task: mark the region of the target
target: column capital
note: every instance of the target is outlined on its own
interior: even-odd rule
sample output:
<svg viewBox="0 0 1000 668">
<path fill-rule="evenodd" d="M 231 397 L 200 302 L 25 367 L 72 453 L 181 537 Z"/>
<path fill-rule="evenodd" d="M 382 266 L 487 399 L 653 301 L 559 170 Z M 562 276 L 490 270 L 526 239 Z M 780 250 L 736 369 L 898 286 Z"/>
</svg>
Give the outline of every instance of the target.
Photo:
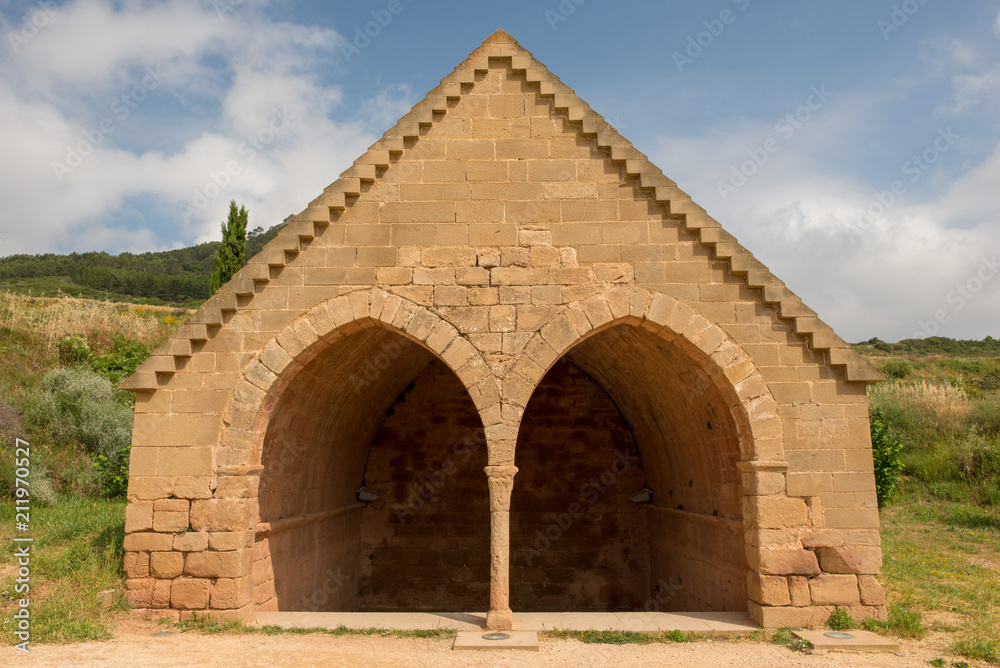
<svg viewBox="0 0 1000 668">
<path fill-rule="evenodd" d="M 488 466 L 484 467 L 484 471 L 490 479 L 491 483 L 494 478 L 503 478 L 512 479 L 518 470 L 517 466 L 507 465 L 502 465 L 498 466 Z"/>
</svg>

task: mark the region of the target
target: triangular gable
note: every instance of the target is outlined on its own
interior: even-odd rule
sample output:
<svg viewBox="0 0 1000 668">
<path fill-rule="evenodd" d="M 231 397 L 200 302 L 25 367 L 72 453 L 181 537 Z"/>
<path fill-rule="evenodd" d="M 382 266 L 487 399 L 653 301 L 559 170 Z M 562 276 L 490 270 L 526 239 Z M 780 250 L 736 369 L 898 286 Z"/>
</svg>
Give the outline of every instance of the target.
<svg viewBox="0 0 1000 668">
<path fill-rule="evenodd" d="M 882 379 L 880 375 L 775 276 L 627 140 L 502 29 L 492 35 L 378 141 L 288 225 L 256 257 L 199 309 L 183 327 L 121 386 L 126 390 L 152 390 L 158 388 L 157 374 L 172 374 L 202 341 L 207 340 L 230 316 L 255 297 L 259 286 L 271 280 L 272 272 L 288 264 L 316 236 L 318 227 L 328 226 L 356 203 L 363 192 L 362 184 L 378 182 L 379 176 L 417 143 L 477 81 L 477 74 L 489 70 L 491 60 L 508 61 L 513 72 L 523 75 L 528 85 L 537 88 L 539 97 L 552 101 L 555 112 L 578 129 L 579 134 L 596 141 L 597 147 L 664 210 L 668 217 L 681 223 L 715 259 L 726 262 L 730 274 L 740 277 L 799 336 L 831 366 L 842 369 L 846 381 L 868 383 Z"/>
</svg>

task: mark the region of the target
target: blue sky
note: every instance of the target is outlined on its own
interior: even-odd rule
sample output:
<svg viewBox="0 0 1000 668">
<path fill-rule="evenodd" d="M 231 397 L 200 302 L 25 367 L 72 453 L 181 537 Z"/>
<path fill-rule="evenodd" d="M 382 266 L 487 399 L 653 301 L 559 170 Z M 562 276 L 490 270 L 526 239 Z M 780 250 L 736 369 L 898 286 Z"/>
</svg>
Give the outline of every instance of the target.
<svg viewBox="0 0 1000 668">
<path fill-rule="evenodd" d="M 575 0 L 480 2 L 401 0 L 310 2 L 251 0 L 0 2 L 0 150 L 0 253 L 159 250 L 215 239 L 231 198 L 248 205 L 252 225 L 267 227 L 300 210 L 490 33 L 503 27 L 643 151 L 847 339 L 897 339 L 936 333 L 963 338 L 1000 337 L 1000 82 L 1000 1 L 866 0 L 658 2 L 652 3 Z"/>
</svg>

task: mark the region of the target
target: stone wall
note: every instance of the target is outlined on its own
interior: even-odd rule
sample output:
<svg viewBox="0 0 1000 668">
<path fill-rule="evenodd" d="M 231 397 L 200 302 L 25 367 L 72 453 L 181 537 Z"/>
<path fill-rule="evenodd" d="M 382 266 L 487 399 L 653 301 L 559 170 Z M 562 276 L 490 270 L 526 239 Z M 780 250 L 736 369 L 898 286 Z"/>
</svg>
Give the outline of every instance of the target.
<svg viewBox="0 0 1000 668">
<path fill-rule="evenodd" d="M 351 611 L 357 609 L 357 595 L 361 549 L 360 544 L 361 504 L 348 506 L 285 522 L 278 521 L 269 526 L 268 530 L 257 535 L 253 550 L 254 607 L 260 611 L 294 610 L 299 611 Z"/>
<path fill-rule="evenodd" d="M 820 622 L 838 604 L 857 616 L 884 615 L 883 595 L 875 579 L 881 560 L 865 383 L 879 378 L 811 310 L 626 140 L 509 37 L 501 35 L 478 49 L 323 193 L 159 350 L 127 384 L 137 395 L 126 526 L 126 585 L 136 608 L 210 609 L 244 620 L 253 614 L 251 569 L 271 569 L 275 581 L 299 576 L 251 546 L 281 521 L 307 522 L 354 503 L 369 447 L 394 399 L 436 358 L 460 380 L 485 432 L 491 485 L 491 608 L 506 608 L 507 507 L 523 414 L 547 371 L 565 355 L 612 396 L 643 454 L 643 467 L 659 506 L 743 524 L 749 614 L 768 627 Z M 698 589 L 699 606 L 730 600 L 716 592 L 722 581 Z M 690 572 L 708 562 L 685 545 Z M 663 572 L 683 566 L 662 562 Z"/>
<path fill-rule="evenodd" d="M 653 504 L 647 507 L 651 541 L 652 609 L 662 611 L 680 610 L 697 611 L 741 611 L 747 608 L 747 596 L 746 575 L 748 570 L 745 553 L 744 528 L 742 522 L 730 519 L 662 506 Z"/>
<path fill-rule="evenodd" d="M 365 486 L 382 497 L 367 504 L 361 516 L 361 577 L 357 603 L 360 610 L 421 610 L 456 611 L 481 610 L 489 591 L 489 502 L 483 469 L 487 464 L 486 445 L 479 417 L 459 379 L 444 364 L 432 363 L 397 397 L 370 447 L 365 470 Z"/>
<path fill-rule="evenodd" d="M 643 605 L 649 594 L 649 539 L 643 507 L 628 498 L 646 485 L 639 449 L 617 407 L 600 386 L 566 358 L 555 364 L 534 392 L 523 417 L 515 461 L 518 468 L 511 504 L 511 604 L 515 610 L 540 611 L 632 610 Z"/>
</svg>

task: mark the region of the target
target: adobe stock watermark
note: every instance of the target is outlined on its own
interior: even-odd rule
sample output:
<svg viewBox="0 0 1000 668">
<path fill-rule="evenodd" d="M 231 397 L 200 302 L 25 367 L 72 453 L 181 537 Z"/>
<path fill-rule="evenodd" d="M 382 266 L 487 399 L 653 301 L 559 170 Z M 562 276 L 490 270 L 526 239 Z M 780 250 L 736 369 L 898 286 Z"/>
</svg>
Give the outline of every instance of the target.
<svg viewBox="0 0 1000 668">
<path fill-rule="evenodd" d="M 235 10 L 246 0 L 212 0 L 212 5 L 215 7 L 217 15 L 220 21 L 224 21 L 228 14 L 235 14 Z"/>
<path fill-rule="evenodd" d="M 351 63 L 353 58 L 361 55 L 362 51 L 368 47 L 391 23 L 394 17 L 402 13 L 405 8 L 402 0 L 390 0 L 383 9 L 369 11 L 372 19 L 361 26 L 355 26 L 353 33 L 349 41 L 341 45 L 341 50 L 347 63 Z"/>
<path fill-rule="evenodd" d="M 904 0 L 902 3 L 892 5 L 892 11 L 888 19 L 880 19 L 876 22 L 876 26 L 880 32 L 884 41 L 888 41 L 891 35 L 898 31 L 910 21 L 929 0 Z"/>
<path fill-rule="evenodd" d="M 253 162 L 289 125 L 295 116 L 283 108 L 274 111 L 268 123 L 257 132 L 246 137 L 237 148 L 237 152 L 242 159 L 229 160 L 219 171 L 209 171 L 207 179 L 203 185 L 194 189 L 191 201 L 181 206 L 181 215 L 188 224 L 192 223 L 197 214 L 205 209 L 227 188 L 232 184 L 234 178 L 242 173 L 245 166 Z"/>
<path fill-rule="evenodd" d="M 654 594 L 640 607 L 633 610 L 633 612 L 658 612 L 675 597 L 683 591 L 682 581 L 678 576 L 674 575 L 667 580 L 659 578 Z"/>
<path fill-rule="evenodd" d="M 586 2 L 586 0 L 561 0 L 555 10 L 550 9 L 545 11 L 544 16 L 549 24 L 552 31 L 557 31 L 559 24 L 568 20 L 568 18 L 574 14 L 578 7 Z"/>
<path fill-rule="evenodd" d="M 702 23 L 705 29 L 692 36 L 688 36 L 686 48 L 682 51 L 673 52 L 672 57 L 679 73 L 683 73 L 686 67 L 692 64 L 706 52 L 725 31 L 727 26 L 732 25 L 737 19 L 739 14 L 728 8 L 722 11 L 717 18 L 703 21 Z M 741 12 L 749 8 L 752 0 L 731 0 Z"/>
<path fill-rule="evenodd" d="M 42 2 L 34 9 L 29 9 L 24 15 L 21 25 L 16 29 L 8 32 L 7 37 L 13 53 L 18 54 L 21 48 L 36 36 L 44 29 L 57 14 L 58 10 L 56 6 L 50 2 Z"/>
<path fill-rule="evenodd" d="M 782 141 L 789 142 L 835 94 L 827 90 L 825 84 L 811 87 L 810 94 L 804 103 L 775 123 L 774 129 L 778 136 L 772 136 L 765 140 L 760 147 L 747 149 L 748 159 L 737 165 L 732 165 L 729 178 L 725 181 L 719 180 L 716 185 L 720 197 L 724 203 L 751 179 L 783 146 Z"/>
<path fill-rule="evenodd" d="M 966 280 L 958 284 L 946 294 L 946 302 L 952 307 L 937 309 L 931 319 L 917 321 L 918 328 L 910 338 L 919 339 L 929 336 L 936 336 L 941 330 L 941 326 L 951 321 L 953 313 L 959 312 L 981 292 L 986 284 L 993 280 L 1000 272 L 1000 263 L 996 254 L 991 257 L 982 256 L 979 265 Z"/>
<path fill-rule="evenodd" d="M 25 653 L 29 653 L 31 617 L 29 592 L 31 588 L 31 544 L 34 538 L 26 536 L 14 536 L 13 556 L 16 561 L 14 592 L 22 597 L 14 601 L 17 609 L 12 616 L 14 626 L 13 634 L 20 642 L 15 645 L 15 649 Z M 25 534 L 30 528 L 30 470 L 31 464 L 30 443 L 16 437 L 14 465 L 15 529 Z"/>
<path fill-rule="evenodd" d="M 367 358 L 360 366 L 360 370 L 352 374 L 349 379 L 354 393 L 358 394 L 382 376 L 390 366 L 393 360 L 397 358 L 406 350 L 415 345 L 411 340 L 400 337 L 395 337 L 388 342 L 383 343 L 377 353 Z"/>
<path fill-rule="evenodd" d="M 949 127 L 938 128 L 936 136 L 929 146 L 922 151 L 911 156 L 901 167 L 902 174 L 909 177 L 910 183 L 917 183 L 962 136 Z M 847 227 L 847 234 L 853 243 L 862 236 L 862 232 L 869 230 L 874 224 L 875 219 L 885 214 L 907 191 L 907 183 L 901 179 L 896 179 L 890 183 L 887 190 L 874 192 L 872 201 L 859 211 L 856 223 Z"/>
<path fill-rule="evenodd" d="M 549 549 L 611 488 L 617 483 L 617 478 L 641 461 L 640 457 L 625 449 L 617 450 L 611 465 L 598 476 L 583 484 L 578 491 L 580 500 L 571 502 L 564 513 L 551 513 L 552 522 L 543 529 L 535 530 L 536 539 L 532 547 L 523 544 L 517 550 L 517 555 L 523 558 L 526 566 L 532 567 L 534 559 L 538 558 L 541 553 Z"/>
<path fill-rule="evenodd" d="M 323 586 L 315 590 L 302 604 L 304 611 L 314 612 L 322 610 L 326 605 L 332 596 L 336 594 L 346 585 L 353 585 L 354 579 L 352 576 L 344 573 L 340 566 L 335 570 L 328 568 L 325 573 L 325 578 Z"/>
<path fill-rule="evenodd" d="M 124 122 L 135 109 L 155 90 L 162 84 L 164 74 L 160 69 L 160 65 L 146 67 L 146 73 L 138 84 L 122 95 L 115 98 L 110 106 L 111 116 L 105 117 L 93 129 L 80 131 L 84 138 L 75 145 L 64 147 L 66 152 L 62 162 L 53 161 L 51 166 L 58 182 L 62 183 L 64 178 L 80 166 L 89 155 L 117 130 L 116 118 L 118 123 Z"/>
</svg>

